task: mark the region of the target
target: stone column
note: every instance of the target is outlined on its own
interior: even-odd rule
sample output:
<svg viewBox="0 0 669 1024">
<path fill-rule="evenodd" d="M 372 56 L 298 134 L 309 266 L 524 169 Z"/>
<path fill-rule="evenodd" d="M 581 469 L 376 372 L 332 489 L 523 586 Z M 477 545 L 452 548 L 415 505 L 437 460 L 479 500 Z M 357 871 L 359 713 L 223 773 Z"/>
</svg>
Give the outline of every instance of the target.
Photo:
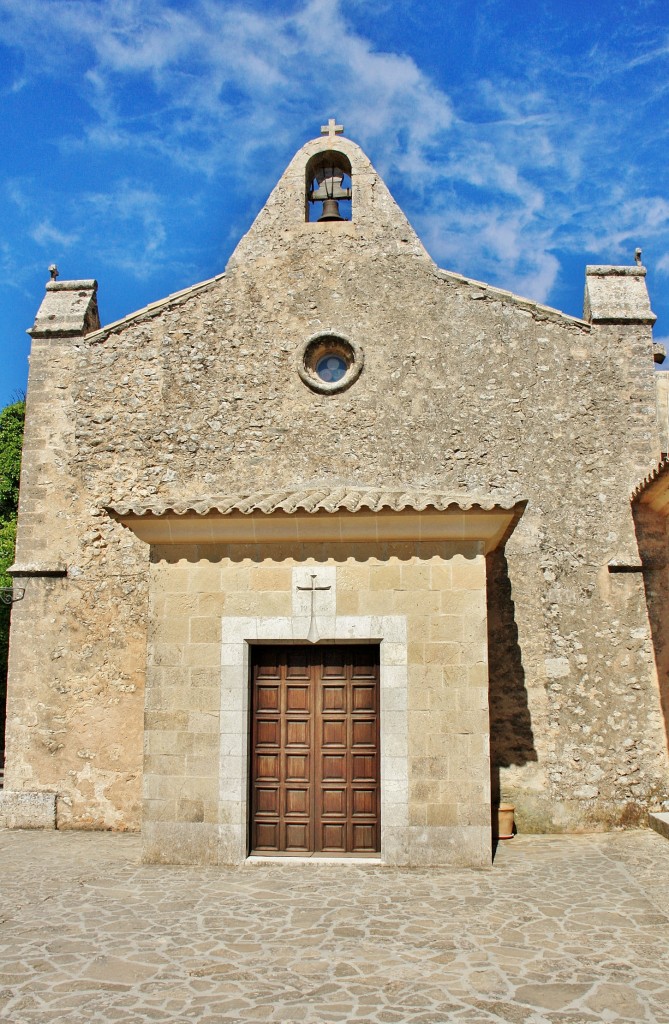
<svg viewBox="0 0 669 1024">
<path fill-rule="evenodd" d="M 43 765 L 58 747 L 58 716 L 41 712 L 52 704 L 47 695 L 53 660 L 58 654 L 57 632 L 67 583 L 67 569 L 74 541 L 71 516 L 78 499 L 70 467 L 74 446 L 74 413 L 71 389 L 76 348 L 85 335 L 99 327 L 96 297 L 97 281 L 62 281 L 50 280 L 46 286 L 46 294 L 29 333 L 32 337 L 15 562 L 9 571 L 24 595 L 12 607 L 8 680 L 5 788 L 0 794 L 0 825 L 11 827 L 55 827 L 56 794 Z"/>
<path fill-rule="evenodd" d="M 661 446 L 657 422 L 652 329 L 656 317 L 651 308 L 646 282 L 646 268 L 638 263 L 633 266 L 587 266 L 583 317 L 592 324 L 597 357 L 607 362 L 617 382 L 623 381 L 629 398 L 625 418 L 630 461 L 621 471 L 626 470 L 626 478 L 617 492 L 621 508 L 621 520 L 625 525 L 619 540 L 619 550 L 613 560 L 616 565 L 639 565 L 639 559 L 628 497 L 636 483 L 649 469 L 649 426 L 652 430 L 650 460 L 659 459 Z"/>
</svg>

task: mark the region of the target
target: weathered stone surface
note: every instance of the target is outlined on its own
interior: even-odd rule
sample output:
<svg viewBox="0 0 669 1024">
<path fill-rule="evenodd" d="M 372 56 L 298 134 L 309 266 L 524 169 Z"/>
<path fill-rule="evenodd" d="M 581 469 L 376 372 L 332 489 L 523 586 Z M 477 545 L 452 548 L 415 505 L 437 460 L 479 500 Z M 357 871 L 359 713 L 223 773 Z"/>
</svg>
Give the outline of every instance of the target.
<svg viewBox="0 0 669 1024">
<path fill-rule="evenodd" d="M 74 337 L 36 332 L 32 349 L 17 561 L 45 572 L 26 579 L 26 598 L 13 607 L 6 781 L 15 791 L 46 787 L 58 791 L 58 818 L 64 827 L 135 828 L 140 827 L 147 639 L 171 697 L 188 692 L 188 707 L 149 701 L 146 715 L 188 714 L 189 725 L 164 732 L 216 734 L 219 710 L 212 702 L 223 615 L 286 618 L 290 599 L 279 574 L 301 562 L 293 544 L 275 545 L 271 558 L 252 544 L 235 552 L 185 545 L 157 555 L 102 510 L 114 506 L 215 504 L 216 496 L 336 488 L 480 496 L 504 508 L 526 500 L 526 510 L 504 548 L 487 555 L 487 606 L 483 609 L 481 581 L 458 549 L 441 550 L 415 566 L 415 535 L 388 560 L 382 550 L 310 548 L 307 556 L 328 569 L 346 563 L 337 612 L 345 616 L 421 613 L 407 647 L 415 672 L 412 713 L 451 714 L 451 730 L 484 736 L 484 708 L 455 692 L 463 679 L 489 692 L 492 795 L 513 801 L 519 830 L 595 829 L 635 823 L 669 796 L 666 738 L 667 676 L 661 666 L 667 534 L 650 508 L 632 516 L 628 495 L 660 456 L 650 312 L 642 268 L 597 268 L 588 278 L 590 323 L 436 268 L 363 153 L 346 139 L 335 142 L 351 161 L 353 222 L 313 224 L 304 221 L 305 163 L 325 144 L 319 139 L 299 151 L 224 273 L 99 331 L 84 316 Z M 364 370 L 348 391 L 320 395 L 306 386 L 295 366 L 305 340 L 324 330 L 349 338 L 364 350 Z M 195 795 L 151 794 L 157 821 L 207 826 L 212 796 Z M 454 785 L 415 801 L 421 828 L 466 827 Z M 426 751 L 412 768 L 416 783 L 440 781 L 445 768 Z M 148 750 L 149 758 L 201 756 L 178 745 L 172 750 Z M 200 777 L 212 788 L 211 749 L 203 746 Z M 174 579 L 194 570 L 187 588 L 166 589 L 174 567 Z M 610 572 L 608 567 L 639 568 L 641 546 L 648 572 Z M 472 802 L 469 828 L 480 829 L 480 802 Z M 53 565 L 67 565 L 67 579 L 47 576 Z M 444 578 L 426 587 L 426 569 Z M 486 620 L 487 657 L 478 636 Z M 49 289 L 49 301 L 71 292 Z M 656 594 L 649 621 L 647 597 Z"/>
<path fill-rule="evenodd" d="M 33 338 L 51 338 L 75 336 L 89 333 L 100 327 L 96 296 L 97 290 L 97 282 L 92 280 L 74 281 L 52 281 L 47 282 L 45 296 L 30 332 Z"/>
<path fill-rule="evenodd" d="M 660 438 L 660 445 L 662 453 L 666 454 L 669 450 L 669 373 L 665 372 L 656 373 L 656 384 L 657 406 L 658 423 Z"/>
<path fill-rule="evenodd" d="M 648 818 L 650 827 L 669 840 L 669 812 L 650 812 Z"/>
<path fill-rule="evenodd" d="M 611 266 L 587 266 L 586 271 L 586 286 L 584 308 L 584 317 L 592 323 L 624 322 L 650 324 L 655 323 L 656 317 L 652 312 L 645 283 L 646 269 L 642 266 L 627 267 Z"/>
<path fill-rule="evenodd" d="M 54 829 L 56 825 L 56 793 L 21 791 L 16 793 L 2 788 L 0 792 L 0 828 L 37 829 Z"/>
</svg>

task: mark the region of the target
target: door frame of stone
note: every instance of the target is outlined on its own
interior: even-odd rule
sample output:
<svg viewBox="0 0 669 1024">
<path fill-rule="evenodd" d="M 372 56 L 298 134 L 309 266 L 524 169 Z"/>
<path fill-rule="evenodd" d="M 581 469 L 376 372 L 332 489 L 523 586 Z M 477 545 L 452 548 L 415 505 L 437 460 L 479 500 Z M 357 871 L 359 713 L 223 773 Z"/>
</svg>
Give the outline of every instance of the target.
<svg viewBox="0 0 669 1024">
<path fill-rule="evenodd" d="M 219 860 L 223 863 L 242 863 L 247 859 L 250 809 L 249 792 L 249 765 L 251 718 L 250 694 L 251 646 L 255 644 L 305 644 L 304 616 L 268 617 L 223 616 L 222 621 L 219 794 Z M 407 626 L 406 616 L 335 616 L 319 623 L 320 644 L 379 643 L 381 831 L 381 861 L 400 864 L 409 820 L 408 765 Z"/>
</svg>

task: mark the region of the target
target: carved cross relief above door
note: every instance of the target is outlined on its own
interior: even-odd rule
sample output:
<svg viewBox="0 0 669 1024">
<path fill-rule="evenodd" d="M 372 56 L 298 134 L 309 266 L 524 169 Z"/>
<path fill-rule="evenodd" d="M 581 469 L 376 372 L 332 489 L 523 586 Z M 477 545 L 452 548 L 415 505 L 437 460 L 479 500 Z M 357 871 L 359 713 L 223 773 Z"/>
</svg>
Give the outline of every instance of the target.
<svg viewBox="0 0 669 1024">
<path fill-rule="evenodd" d="M 336 568 L 313 566 L 293 569 L 293 613 L 305 622 L 304 639 L 312 643 L 332 637 L 333 633 L 336 608 Z"/>
</svg>

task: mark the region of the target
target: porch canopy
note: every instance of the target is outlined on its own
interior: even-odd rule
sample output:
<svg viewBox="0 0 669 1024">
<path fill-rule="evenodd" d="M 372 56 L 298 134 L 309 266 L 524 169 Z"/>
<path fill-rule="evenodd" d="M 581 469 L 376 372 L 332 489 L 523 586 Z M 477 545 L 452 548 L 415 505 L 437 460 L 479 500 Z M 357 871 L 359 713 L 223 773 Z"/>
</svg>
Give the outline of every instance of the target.
<svg viewBox="0 0 669 1024">
<path fill-rule="evenodd" d="M 364 489 L 340 487 L 245 493 L 185 502 L 120 503 L 107 505 L 106 512 L 150 545 L 284 544 L 293 542 L 334 543 L 434 542 L 479 543 L 485 555 L 506 541 L 524 511 L 526 501 L 517 498 L 507 501 L 432 491 Z"/>
</svg>

